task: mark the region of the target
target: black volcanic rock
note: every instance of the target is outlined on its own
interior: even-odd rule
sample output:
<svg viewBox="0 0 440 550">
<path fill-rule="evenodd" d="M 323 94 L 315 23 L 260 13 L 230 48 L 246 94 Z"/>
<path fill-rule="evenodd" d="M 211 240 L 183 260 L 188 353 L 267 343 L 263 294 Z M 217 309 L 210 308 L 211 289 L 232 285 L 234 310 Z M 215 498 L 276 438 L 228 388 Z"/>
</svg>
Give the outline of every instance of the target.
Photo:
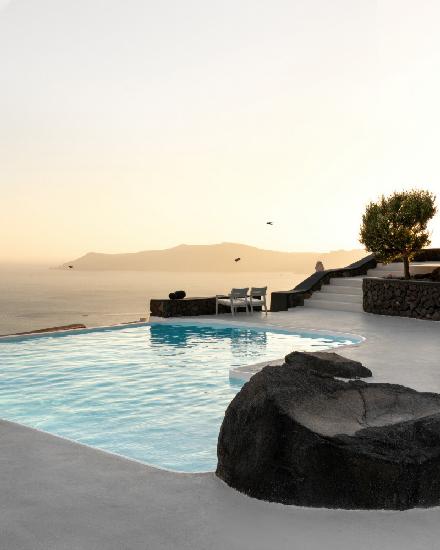
<svg viewBox="0 0 440 550">
<path fill-rule="evenodd" d="M 359 509 L 404 509 L 420 506 L 431 506 L 440 504 L 440 394 L 423 393 L 398 385 L 335 380 L 327 375 L 318 375 L 316 370 L 298 364 L 266 367 L 250 379 L 229 405 L 219 434 L 217 475 L 231 486 L 255 498 L 284 503 L 316 507 Z"/>
<path fill-rule="evenodd" d="M 364 378 L 373 376 L 371 371 L 359 362 L 343 357 L 335 353 L 327 352 L 295 352 L 295 351 L 285 356 L 285 362 L 290 365 L 297 367 L 302 367 L 314 371 L 318 374 L 344 378 Z"/>
</svg>

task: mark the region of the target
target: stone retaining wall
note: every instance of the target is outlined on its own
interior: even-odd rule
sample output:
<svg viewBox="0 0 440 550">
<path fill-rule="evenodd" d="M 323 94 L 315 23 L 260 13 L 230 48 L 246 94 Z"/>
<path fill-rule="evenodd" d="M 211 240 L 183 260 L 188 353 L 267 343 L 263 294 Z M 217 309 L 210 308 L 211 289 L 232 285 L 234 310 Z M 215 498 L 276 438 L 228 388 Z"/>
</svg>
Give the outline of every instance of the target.
<svg viewBox="0 0 440 550">
<path fill-rule="evenodd" d="M 151 316 L 162 317 L 166 318 L 171 317 L 210 315 L 215 315 L 216 311 L 216 297 L 199 297 L 194 298 L 187 298 L 179 300 L 161 299 L 150 299 L 150 312 Z M 230 308 L 219 304 L 219 314 L 231 313 Z M 261 311 L 262 307 L 253 307 L 254 311 Z M 245 308 L 238 308 L 238 312 L 244 312 Z"/>
<path fill-rule="evenodd" d="M 414 318 L 440 321 L 440 283 L 435 282 L 378 278 L 363 278 L 363 307 L 366 312 L 385 315 L 410 317 Z"/>
<path fill-rule="evenodd" d="M 181 300 L 159 299 L 150 299 L 150 315 L 158 317 L 194 316 L 215 314 L 215 297 L 208 297 L 206 298 L 193 298 L 195 299 L 186 298 Z"/>
</svg>

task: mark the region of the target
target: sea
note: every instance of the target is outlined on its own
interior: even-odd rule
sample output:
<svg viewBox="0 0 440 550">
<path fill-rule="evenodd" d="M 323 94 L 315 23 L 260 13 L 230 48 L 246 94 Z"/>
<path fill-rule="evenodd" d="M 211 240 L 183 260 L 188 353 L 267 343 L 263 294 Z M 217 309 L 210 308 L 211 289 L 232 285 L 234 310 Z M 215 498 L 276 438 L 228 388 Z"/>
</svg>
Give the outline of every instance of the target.
<svg viewBox="0 0 440 550">
<path fill-rule="evenodd" d="M 177 290 L 185 290 L 188 297 L 209 296 L 229 292 L 232 287 L 268 286 L 269 297 L 271 291 L 291 289 L 308 275 L 285 272 L 231 273 L 171 272 L 119 271 L 88 271 L 52 269 L 46 266 L 0 265 L 0 335 L 10 334 L 75 323 L 81 323 L 89 327 L 101 326 L 133 321 L 149 316 L 149 302 L 151 298 L 166 298 L 170 292 Z"/>
</svg>

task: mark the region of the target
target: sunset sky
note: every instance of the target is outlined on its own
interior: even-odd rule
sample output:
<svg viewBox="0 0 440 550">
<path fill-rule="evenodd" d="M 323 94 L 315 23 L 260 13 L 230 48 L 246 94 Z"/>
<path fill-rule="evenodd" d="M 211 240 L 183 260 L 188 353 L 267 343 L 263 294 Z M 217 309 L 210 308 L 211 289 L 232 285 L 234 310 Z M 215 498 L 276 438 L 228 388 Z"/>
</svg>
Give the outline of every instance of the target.
<svg viewBox="0 0 440 550">
<path fill-rule="evenodd" d="M 57 262 L 69 260 L 90 251 L 125 252 L 168 247 L 183 243 L 241 242 L 271 249 L 295 251 L 357 248 L 360 219 L 366 203 L 383 193 L 419 186 L 437 192 L 440 206 L 440 32 L 440 1 L 434 0 L 224 0 L 220 2 L 205 0 L 0 0 L 0 227 L 1 233 L 0 260 Z M 440 212 L 432 223 L 432 245 L 440 247 Z"/>
</svg>

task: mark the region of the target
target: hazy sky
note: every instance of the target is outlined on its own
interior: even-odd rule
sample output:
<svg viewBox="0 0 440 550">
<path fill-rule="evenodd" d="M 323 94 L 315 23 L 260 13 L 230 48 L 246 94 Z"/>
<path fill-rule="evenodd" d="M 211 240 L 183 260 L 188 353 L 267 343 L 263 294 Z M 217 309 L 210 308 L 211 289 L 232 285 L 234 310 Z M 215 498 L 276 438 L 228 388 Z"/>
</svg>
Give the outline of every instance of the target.
<svg viewBox="0 0 440 550">
<path fill-rule="evenodd" d="M 0 259 L 63 261 L 90 251 L 117 252 L 167 247 L 182 243 L 240 242 L 281 250 L 325 250 L 356 247 L 361 214 L 367 201 L 399 188 L 424 187 L 440 193 L 440 32 L 440 1 L 434 0 L 154 0 L 0 0 Z M 432 224 L 433 245 L 440 246 L 440 213 Z M 276 224 L 272 227 L 264 225 L 269 218 Z"/>
</svg>

